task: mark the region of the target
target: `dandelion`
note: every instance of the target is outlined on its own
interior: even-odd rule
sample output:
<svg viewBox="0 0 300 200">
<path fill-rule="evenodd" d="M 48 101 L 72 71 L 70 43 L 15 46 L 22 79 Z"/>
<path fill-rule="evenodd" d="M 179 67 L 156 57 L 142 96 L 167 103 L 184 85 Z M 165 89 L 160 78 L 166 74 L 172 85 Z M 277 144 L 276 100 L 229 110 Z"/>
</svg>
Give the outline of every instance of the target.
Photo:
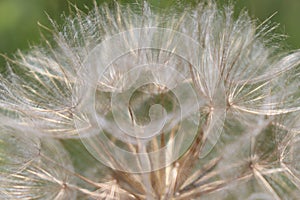
<svg viewBox="0 0 300 200">
<path fill-rule="evenodd" d="M 53 35 L 50 41 L 44 34 L 45 47 L 35 47 L 27 54 L 19 52 L 14 60 L 8 58 L 7 73 L 1 76 L 0 93 L 1 134 L 0 139 L 0 199 L 250 199 L 297 199 L 300 194 L 299 140 L 300 98 L 300 51 L 282 52 L 280 46 L 274 42 L 282 37 L 273 34 L 274 27 L 267 21 L 259 25 L 244 12 L 235 19 L 232 6 L 218 7 L 214 1 L 206 1 L 194 7 L 187 6 L 182 13 L 171 7 L 169 12 L 161 12 L 154 9 L 146 2 L 123 6 L 115 2 L 112 7 L 108 5 L 97 6 L 86 14 L 75 6 L 73 16 L 65 18 L 65 23 L 62 27 L 52 21 L 53 29 L 43 27 Z"/>
</svg>

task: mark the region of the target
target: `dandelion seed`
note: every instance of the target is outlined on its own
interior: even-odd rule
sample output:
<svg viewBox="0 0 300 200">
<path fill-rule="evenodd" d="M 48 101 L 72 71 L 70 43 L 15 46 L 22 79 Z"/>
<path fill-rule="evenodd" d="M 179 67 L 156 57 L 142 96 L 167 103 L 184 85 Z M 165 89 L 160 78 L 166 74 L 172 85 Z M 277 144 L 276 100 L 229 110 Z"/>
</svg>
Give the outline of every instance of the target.
<svg viewBox="0 0 300 200">
<path fill-rule="evenodd" d="M 22 133 L 15 130 L 10 130 L 2 127 L 1 134 L 1 149 L 0 180 L 0 195 L 1 199 L 72 199 L 76 199 L 76 192 L 66 186 L 70 180 L 66 170 L 73 171 L 73 167 L 70 159 L 59 142 L 54 140 L 41 141 L 37 138 L 33 137 L 29 138 Z"/>
</svg>

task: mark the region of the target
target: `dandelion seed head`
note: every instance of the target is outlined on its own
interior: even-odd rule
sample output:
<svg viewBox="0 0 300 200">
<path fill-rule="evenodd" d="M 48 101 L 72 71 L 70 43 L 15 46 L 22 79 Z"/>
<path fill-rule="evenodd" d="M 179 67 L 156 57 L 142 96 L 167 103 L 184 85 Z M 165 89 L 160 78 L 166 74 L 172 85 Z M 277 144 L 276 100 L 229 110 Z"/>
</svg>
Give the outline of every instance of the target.
<svg viewBox="0 0 300 200">
<path fill-rule="evenodd" d="M 187 5 L 182 13 L 172 8 L 167 12 L 160 12 L 152 8 L 147 2 L 124 6 L 114 1 L 113 6 L 95 4 L 95 8 L 86 13 L 74 6 L 72 16 L 66 17 L 64 25 L 58 25 L 50 19 L 53 29 L 45 28 L 50 32 L 53 42 L 42 35 L 45 40 L 45 47 L 35 47 L 28 53 L 19 53 L 15 59 L 8 59 L 8 75 L 0 76 L 0 116 L 3 129 L 0 138 L 0 196 L 7 199 L 200 199 L 295 199 L 300 192 L 299 171 L 299 75 L 300 57 L 299 50 L 284 53 L 275 42 L 278 37 L 272 33 L 274 28 L 267 22 L 259 24 L 244 12 L 234 18 L 232 6 L 219 7 L 214 1 L 206 1 L 193 7 Z"/>
</svg>

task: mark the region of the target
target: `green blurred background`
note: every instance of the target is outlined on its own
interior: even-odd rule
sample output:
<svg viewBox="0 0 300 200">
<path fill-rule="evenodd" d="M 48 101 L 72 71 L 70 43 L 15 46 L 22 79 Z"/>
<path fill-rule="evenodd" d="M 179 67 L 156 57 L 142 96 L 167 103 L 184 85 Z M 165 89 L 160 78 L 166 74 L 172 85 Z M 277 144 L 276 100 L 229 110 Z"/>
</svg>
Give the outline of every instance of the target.
<svg viewBox="0 0 300 200">
<path fill-rule="evenodd" d="M 46 13 L 59 23 L 61 23 L 61 13 L 69 14 L 69 9 L 68 2 L 75 3 L 80 8 L 84 8 L 84 4 L 91 8 L 94 2 L 91 0 L 14 0 L 0 0 L 0 53 L 5 54 L 11 57 L 16 50 L 18 49 L 26 51 L 29 48 L 30 44 L 38 44 L 40 40 L 39 31 L 37 22 L 39 22 L 50 27 L 50 23 L 47 17 Z M 288 35 L 288 37 L 285 43 L 291 49 L 295 49 L 300 48 L 300 28 L 299 24 L 300 16 L 300 0 L 231 0 L 236 6 L 237 13 L 244 8 L 248 10 L 253 18 L 256 18 L 262 21 L 275 13 L 277 14 L 272 19 L 273 22 L 279 22 L 280 24 L 278 32 Z M 175 0 L 149 0 L 150 3 L 157 7 L 167 7 L 173 5 Z M 124 0 L 121 2 L 135 2 L 135 0 Z M 3 68 L 3 58 L 0 58 L 0 64 Z M 96 0 L 101 5 L 104 1 L 102 0 Z M 218 0 L 223 3 L 227 1 Z"/>
</svg>

